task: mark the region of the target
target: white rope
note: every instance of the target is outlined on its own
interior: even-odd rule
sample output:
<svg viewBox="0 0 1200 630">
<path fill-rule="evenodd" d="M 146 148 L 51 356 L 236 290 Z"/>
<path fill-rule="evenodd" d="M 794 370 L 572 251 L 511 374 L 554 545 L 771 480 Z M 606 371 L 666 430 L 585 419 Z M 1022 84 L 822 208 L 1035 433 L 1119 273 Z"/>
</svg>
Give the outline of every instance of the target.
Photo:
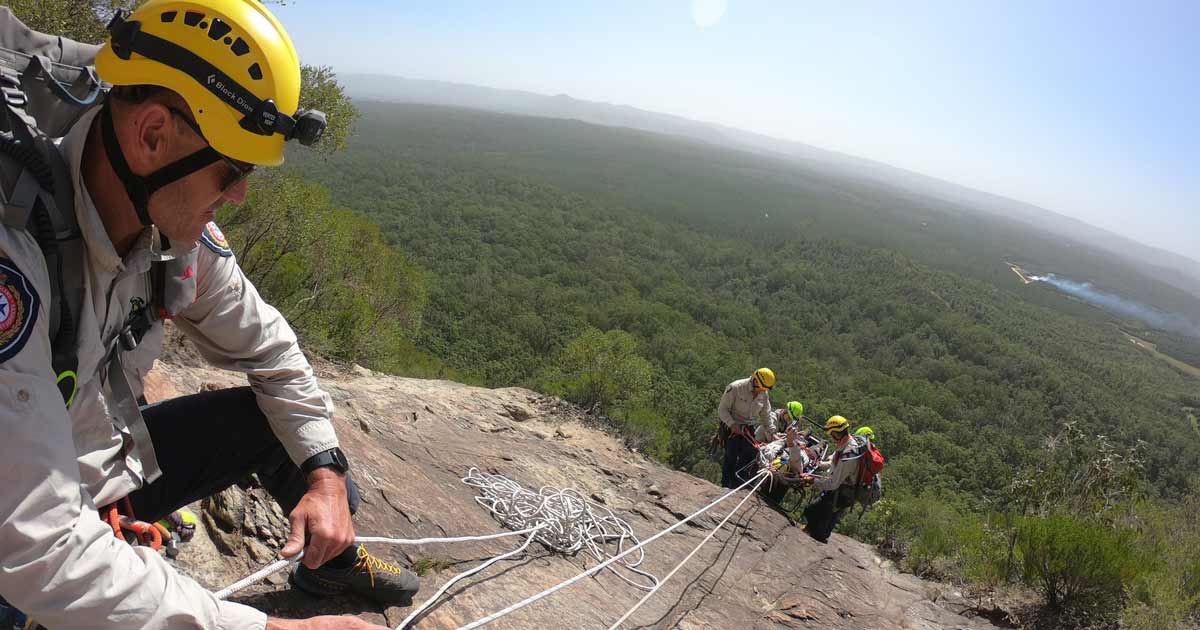
<svg viewBox="0 0 1200 630">
<path fill-rule="evenodd" d="M 400 545 L 420 545 L 442 543 L 452 543 L 487 540 L 524 535 L 532 532 L 538 527 L 530 527 L 516 531 L 510 531 L 487 535 L 437 538 L 405 539 L 400 539 L 385 537 L 359 536 L 355 538 L 355 543 L 367 544 L 376 543 Z"/>
<path fill-rule="evenodd" d="M 437 538 L 405 539 L 382 537 L 360 536 L 355 538 L 355 543 L 379 543 L 399 545 L 419 545 L 439 543 L 450 543 L 479 541 L 516 536 L 532 533 L 537 527 L 533 527 L 518 531 L 513 531 L 487 535 Z M 221 600 L 268 576 L 280 571 L 297 562 L 303 557 L 303 550 L 297 556 L 281 559 L 215 593 L 216 599 Z"/>
<path fill-rule="evenodd" d="M 535 602 L 584 578 L 595 574 L 627 555 L 639 550 L 643 547 L 689 522 L 747 486 L 765 476 L 768 472 L 764 471 L 759 473 L 738 487 L 730 491 L 683 519 L 633 547 L 625 550 L 603 562 L 535 595 L 529 597 L 502 610 L 458 628 L 457 630 L 471 630 L 487 624 L 508 614 Z"/>
<path fill-rule="evenodd" d="M 535 535 L 536 539 L 551 550 L 570 556 L 585 548 L 597 561 L 603 561 L 615 555 L 607 550 L 605 546 L 616 542 L 615 556 L 623 557 L 626 546 L 632 543 L 639 554 L 620 563 L 629 571 L 646 579 L 647 585 L 637 582 L 611 568 L 613 573 L 634 587 L 644 590 L 651 590 L 659 583 L 656 577 L 638 568 L 645 558 L 639 540 L 628 522 L 614 514 L 611 509 L 588 500 L 576 490 L 544 486 L 536 493 L 501 475 L 484 473 L 472 467 L 462 482 L 481 491 L 476 501 L 504 525 L 513 529 L 534 526 L 543 527 Z"/>
<path fill-rule="evenodd" d="M 262 579 L 279 571 L 300 560 L 304 554 L 302 550 L 300 553 L 291 558 L 281 559 L 215 593 L 216 599 L 223 600 L 232 594 Z"/>
<path fill-rule="evenodd" d="M 701 548 L 705 544 L 715 536 L 729 520 L 756 492 L 768 476 L 762 476 L 758 483 L 718 524 L 700 543 L 696 545 L 690 553 L 665 576 L 661 579 L 659 583 L 654 589 L 647 593 L 628 611 L 608 628 L 608 630 L 615 630 L 658 591 L 665 583 L 671 579 L 676 572 L 694 556 Z"/>
<path fill-rule="evenodd" d="M 478 541 L 529 534 L 524 544 L 514 550 L 491 559 L 451 579 L 396 628 L 402 630 L 447 591 L 454 583 L 480 572 L 499 561 L 523 553 L 535 539 L 552 550 L 571 555 L 585 548 L 601 563 L 542 592 L 458 629 L 469 630 L 487 624 L 606 568 L 628 583 L 647 592 L 634 609 L 660 589 L 662 583 L 654 576 L 637 568 L 645 558 L 644 546 L 679 528 L 752 483 L 758 488 L 769 475 L 764 471 L 690 515 L 644 541 L 639 541 L 628 523 L 614 514 L 611 509 L 588 500 L 575 490 L 544 486 L 535 494 L 501 475 L 490 475 L 472 467 L 462 482 L 482 490 L 476 501 L 491 512 L 501 523 L 518 531 L 476 536 L 410 539 L 362 536 L 355 539 L 356 543 L 376 543 L 408 545 Z M 250 585 L 299 561 L 304 556 L 302 552 L 295 557 L 281 559 L 215 593 L 216 598 L 221 600 Z M 646 578 L 652 583 L 648 586 L 635 582 L 610 567 L 619 560 L 630 571 Z M 752 490 L 700 545 L 706 543 L 753 494 Z M 614 541 L 617 546 L 615 555 L 609 555 L 604 547 Z M 637 551 L 636 559 L 624 559 Z M 668 576 L 673 575 L 683 563 L 679 564 Z M 699 546 L 684 561 L 689 560 Z"/>
<path fill-rule="evenodd" d="M 404 630 L 412 621 L 433 604 L 454 584 L 462 579 L 478 573 L 497 562 L 521 553 L 536 539 L 536 533 L 532 533 L 519 548 L 491 559 L 469 570 L 457 575 L 448 581 L 435 593 L 419 607 L 412 612 L 397 626 L 396 630 Z M 534 532 L 540 530 L 541 526 L 534 528 Z"/>
</svg>

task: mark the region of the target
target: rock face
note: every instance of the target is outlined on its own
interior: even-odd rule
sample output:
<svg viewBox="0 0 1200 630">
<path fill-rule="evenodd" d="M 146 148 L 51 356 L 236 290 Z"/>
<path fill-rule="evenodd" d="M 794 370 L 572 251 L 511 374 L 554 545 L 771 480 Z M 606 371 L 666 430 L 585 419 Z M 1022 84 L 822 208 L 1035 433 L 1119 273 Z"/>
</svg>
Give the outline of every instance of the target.
<svg viewBox="0 0 1200 630">
<path fill-rule="evenodd" d="M 669 469 L 627 449 L 569 404 L 525 389 L 482 389 L 449 382 L 388 377 L 361 370 L 346 372 L 323 369 L 322 382 L 337 404 L 336 427 L 365 501 L 355 521 L 359 535 L 414 537 L 477 535 L 504 531 L 460 480 L 471 466 L 509 477 L 534 490 L 543 485 L 573 487 L 625 518 L 643 540 L 725 493 L 708 482 Z M 992 628 L 986 621 L 957 615 L 968 607 L 949 587 L 896 572 L 867 546 L 836 534 L 823 546 L 755 497 L 661 590 L 625 624 L 624 628 Z M 287 520 L 264 492 L 250 485 L 204 500 L 201 530 L 176 562 L 181 569 L 212 589 L 223 587 L 271 560 L 287 535 Z M 563 557 L 534 544 L 525 558 L 505 561 L 459 584 L 414 626 L 424 630 L 455 628 L 496 611 L 594 566 L 591 556 Z M 487 626 L 497 628 L 607 628 L 644 594 L 608 572 L 601 572 Z M 426 570 L 418 604 L 453 575 L 519 545 L 517 538 L 421 547 L 373 546 L 375 554 Z M 232 598 L 286 618 L 323 614 L 356 614 L 373 623 L 396 626 L 409 609 L 383 609 L 352 598 L 314 600 L 290 591 L 281 575 L 239 593 Z M 199 367 L 188 357 L 175 352 L 152 373 L 151 395 L 157 399 L 245 383 L 238 375 Z M 662 577 L 736 505 L 739 495 L 649 546 L 643 568 Z"/>
</svg>

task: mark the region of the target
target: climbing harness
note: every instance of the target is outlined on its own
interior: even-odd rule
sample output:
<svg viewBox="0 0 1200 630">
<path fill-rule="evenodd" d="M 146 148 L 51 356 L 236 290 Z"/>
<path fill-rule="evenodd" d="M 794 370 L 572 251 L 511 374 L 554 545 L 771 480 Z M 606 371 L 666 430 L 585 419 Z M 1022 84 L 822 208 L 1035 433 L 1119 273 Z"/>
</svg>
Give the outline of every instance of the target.
<svg viewBox="0 0 1200 630">
<path fill-rule="evenodd" d="M 165 527 L 157 523 L 148 523 L 135 518 L 130 499 L 126 497 L 101 509 L 105 522 L 112 527 L 115 537 L 131 544 L 139 544 L 150 547 L 157 552 L 162 548 L 164 539 L 170 542 L 171 534 Z"/>
</svg>

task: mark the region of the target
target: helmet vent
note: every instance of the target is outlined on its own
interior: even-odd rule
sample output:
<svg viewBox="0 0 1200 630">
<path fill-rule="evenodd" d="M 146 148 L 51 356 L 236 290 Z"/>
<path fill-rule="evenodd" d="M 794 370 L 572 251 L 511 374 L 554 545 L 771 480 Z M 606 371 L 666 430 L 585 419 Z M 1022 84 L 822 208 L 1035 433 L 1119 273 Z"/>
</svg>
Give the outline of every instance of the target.
<svg viewBox="0 0 1200 630">
<path fill-rule="evenodd" d="M 204 14 L 198 12 L 186 11 L 184 18 L 184 23 L 188 26 L 197 26 L 203 18 Z"/>
<path fill-rule="evenodd" d="M 160 18 L 163 23 L 170 23 L 174 22 L 177 17 L 178 13 L 177 11 L 168 11 L 161 14 Z"/>
<path fill-rule="evenodd" d="M 255 80 L 260 80 L 264 77 L 260 66 L 258 63 L 254 63 L 254 64 L 250 66 L 248 70 L 251 77 Z"/>
<path fill-rule="evenodd" d="M 219 18 L 214 18 L 211 23 L 211 26 L 208 32 L 208 37 L 214 41 L 223 38 L 232 31 L 232 27 Z"/>
<path fill-rule="evenodd" d="M 249 45 L 240 37 L 232 44 L 232 52 L 237 56 L 242 56 L 250 52 Z"/>
</svg>

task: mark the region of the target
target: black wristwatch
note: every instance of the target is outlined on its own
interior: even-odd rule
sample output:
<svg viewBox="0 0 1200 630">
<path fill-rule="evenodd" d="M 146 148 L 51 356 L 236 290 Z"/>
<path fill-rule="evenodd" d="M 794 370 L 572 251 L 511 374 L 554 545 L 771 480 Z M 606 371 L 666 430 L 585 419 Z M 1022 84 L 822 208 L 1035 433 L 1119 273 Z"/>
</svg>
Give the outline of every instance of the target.
<svg viewBox="0 0 1200 630">
<path fill-rule="evenodd" d="M 300 467 L 303 473 L 307 475 L 318 468 L 329 467 L 343 474 L 349 471 L 350 466 L 348 460 L 340 449 L 336 447 L 331 449 L 318 453 L 305 460 Z"/>
</svg>

